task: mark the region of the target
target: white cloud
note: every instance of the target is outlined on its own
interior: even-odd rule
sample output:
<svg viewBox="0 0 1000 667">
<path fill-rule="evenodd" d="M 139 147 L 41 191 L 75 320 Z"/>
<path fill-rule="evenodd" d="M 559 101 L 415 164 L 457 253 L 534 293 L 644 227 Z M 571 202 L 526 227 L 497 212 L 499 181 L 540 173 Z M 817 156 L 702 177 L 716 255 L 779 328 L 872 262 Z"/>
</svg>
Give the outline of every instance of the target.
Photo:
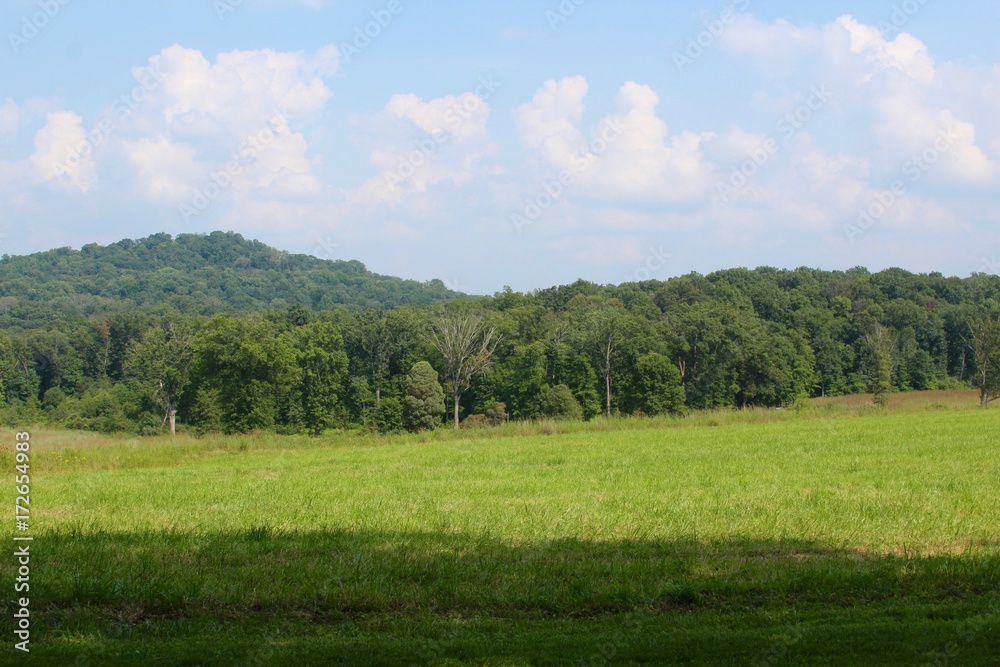
<svg viewBox="0 0 1000 667">
<path fill-rule="evenodd" d="M 882 146 L 903 161 L 903 169 L 911 172 L 915 169 L 921 172 L 920 178 L 926 173 L 929 181 L 945 181 L 958 185 L 989 184 L 996 176 L 997 166 L 976 143 L 976 130 L 974 124 L 959 119 L 948 109 L 937 110 L 926 104 L 922 104 L 908 92 L 888 95 L 874 102 L 882 120 L 873 128 Z"/>
<path fill-rule="evenodd" d="M 323 186 L 313 171 L 321 159 L 311 155 L 305 135 L 293 129 L 321 110 L 333 94 L 322 79 L 335 73 L 339 57 L 336 47 L 328 46 L 313 54 L 264 50 L 222 52 L 211 63 L 200 51 L 175 45 L 151 57 L 148 66 L 133 68 L 140 96 L 126 94 L 94 121 L 95 129 L 88 135 L 82 117 L 71 111 L 47 111 L 45 125 L 35 133 L 35 151 L 28 159 L 30 173 L 37 179 L 62 182 L 84 193 L 98 187 L 98 167 L 105 161 L 119 161 L 109 166 L 133 177 L 137 194 L 154 204 L 184 204 L 196 190 L 203 189 L 210 174 L 219 172 L 236 160 L 240 171 L 229 183 L 227 195 L 234 204 L 241 199 L 287 199 L 297 201 L 317 197 Z M 9 98 L 0 108 L 0 134 L 16 131 L 25 112 Z M 99 121 L 110 120 L 110 130 L 96 130 Z"/>
<path fill-rule="evenodd" d="M 92 189 L 98 181 L 92 152 L 84 131 L 81 117 L 71 111 L 59 111 L 46 114 L 46 124 L 35 134 L 35 151 L 29 158 L 34 176 L 43 180 L 57 180 L 65 182 L 85 193 Z"/>
<path fill-rule="evenodd" d="M 933 80 L 935 71 L 934 61 L 928 54 L 926 46 L 913 35 L 902 32 L 892 41 L 885 40 L 879 28 L 861 24 L 848 14 L 837 19 L 837 24 L 845 29 L 850 37 L 850 48 L 853 53 L 862 55 L 878 69 L 893 67 L 921 83 L 928 84 Z"/>
<path fill-rule="evenodd" d="M 162 76 L 162 82 L 153 95 L 153 106 L 162 109 L 163 119 L 168 125 L 176 121 L 189 122 L 198 117 L 209 117 L 237 134 L 257 129 L 276 112 L 293 116 L 317 112 L 333 94 L 322 79 L 330 76 L 337 70 L 339 55 L 335 47 L 328 45 L 312 56 L 299 52 L 279 52 L 268 49 L 249 51 L 236 50 L 219 54 L 214 63 L 210 63 L 200 51 L 175 45 L 150 58 L 150 66 Z"/>
<path fill-rule="evenodd" d="M 19 128 L 20 118 L 20 108 L 9 96 L 0 107 L 0 135 L 9 134 L 15 134 Z"/>
<path fill-rule="evenodd" d="M 206 177 L 206 168 L 197 162 L 195 149 L 186 144 L 172 142 L 163 136 L 155 139 L 144 138 L 125 144 L 127 156 L 135 170 L 137 181 L 145 195 L 152 201 L 161 203 L 178 204 L 191 196 L 193 189 Z"/>
<path fill-rule="evenodd" d="M 219 54 L 213 63 L 197 50 L 174 45 L 149 58 L 149 68 L 157 78 L 146 99 L 124 124 L 122 146 L 131 163 L 137 166 L 137 189 L 152 201 L 183 203 L 196 190 L 204 190 L 210 174 L 224 172 L 227 164 L 238 163 L 238 171 L 227 179 L 225 196 L 236 206 L 242 200 L 259 201 L 287 199 L 297 201 L 314 197 L 323 189 L 313 169 L 321 160 L 311 154 L 305 135 L 292 129 L 320 111 L 334 94 L 324 81 L 336 71 L 340 57 L 336 48 L 328 45 L 314 54 L 260 50 L 236 50 Z M 137 68 L 133 72 L 138 80 L 147 68 Z"/>
<path fill-rule="evenodd" d="M 386 204 L 394 206 L 413 194 L 425 193 L 435 185 L 448 182 L 455 186 L 466 186 L 480 176 L 496 174 L 498 169 L 487 161 L 499 149 L 491 138 L 487 126 L 491 110 L 485 99 L 471 92 L 424 101 L 414 94 L 394 94 L 380 115 L 362 120 L 363 139 L 370 147 L 369 162 L 380 171 L 347 196 L 352 204 Z"/>
<path fill-rule="evenodd" d="M 532 101 L 515 110 L 515 119 L 522 143 L 530 156 L 535 157 L 550 170 L 570 172 L 575 180 L 586 186 L 586 194 L 607 198 L 666 203 L 695 200 L 706 192 L 712 167 L 705 159 L 701 145 L 715 135 L 685 131 L 671 136 L 666 123 L 655 114 L 660 98 L 650 87 L 627 81 L 620 89 L 616 99 L 617 111 L 606 116 L 586 135 L 580 128 L 588 85 L 583 77 L 571 77 L 558 82 L 549 80 L 534 94 Z"/>
<path fill-rule="evenodd" d="M 548 163 L 564 168 L 569 167 L 572 159 L 587 142 L 579 128 L 585 109 L 584 101 L 589 89 L 589 84 L 583 76 L 565 77 L 562 81 L 548 80 L 535 92 L 531 101 L 514 110 L 514 117 L 523 145 L 530 151 L 538 151 Z"/>
<path fill-rule="evenodd" d="M 766 58 L 795 60 L 811 71 L 810 75 L 834 88 L 834 105 L 843 113 L 868 124 L 876 149 L 871 156 L 874 176 L 891 179 L 917 167 L 921 172 L 918 179 L 922 185 L 979 186 L 992 184 L 998 172 L 996 160 L 1000 158 L 1000 121 L 995 112 L 995 103 L 1000 100 L 1000 72 L 980 69 L 975 72 L 952 62 L 944 66 L 948 74 L 946 83 L 925 44 L 910 33 L 902 32 L 889 41 L 877 27 L 863 24 L 846 14 L 832 23 L 818 28 L 798 27 L 780 19 L 769 25 L 751 16 L 742 16 L 725 33 L 722 40 L 730 50 Z M 934 160 L 927 169 L 920 160 L 925 154 Z M 985 136 L 985 143 L 977 143 L 977 136 Z"/>
</svg>

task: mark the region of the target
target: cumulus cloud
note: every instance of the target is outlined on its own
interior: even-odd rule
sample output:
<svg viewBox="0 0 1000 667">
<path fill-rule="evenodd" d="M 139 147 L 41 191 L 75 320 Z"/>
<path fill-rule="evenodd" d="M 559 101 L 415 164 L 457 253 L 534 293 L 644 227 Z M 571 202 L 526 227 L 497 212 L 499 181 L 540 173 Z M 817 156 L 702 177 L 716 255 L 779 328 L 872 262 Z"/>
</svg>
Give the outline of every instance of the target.
<svg viewBox="0 0 1000 667">
<path fill-rule="evenodd" d="M 372 118 L 362 119 L 362 142 L 369 146 L 369 161 L 380 173 L 369 179 L 355 192 L 349 193 L 351 203 L 396 205 L 411 195 L 426 192 L 435 185 L 447 182 L 455 186 L 465 186 L 478 177 L 497 173 L 497 166 L 489 164 L 489 158 L 499 150 L 488 130 L 490 107 L 487 101 L 489 87 L 484 83 L 473 92 L 445 96 L 426 101 L 413 94 L 397 94 L 392 97 L 381 113 Z"/>
<path fill-rule="evenodd" d="M 701 134 L 685 131 L 671 135 L 666 124 L 656 113 L 660 97 L 648 86 L 628 81 L 619 89 L 616 99 L 616 111 L 605 116 L 596 126 L 585 133 L 581 128 L 588 85 L 584 78 L 579 76 L 544 83 L 529 102 L 516 109 L 514 117 L 523 144 L 529 155 L 551 170 L 568 172 L 585 185 L 589 194 L 609 198 L 667 203 L 693 200 L 705 194 L 713 166 L 706 160 L 702 149 L 704 142 L 714 137 L 712 133 Z"/>
<path fill-rule="evenodd" d="M 300 201 L 318 196 L 323 186 L 313 170 L 320 162 L 319 156 L 311 155 L 309 143 L 300 128 L 326 105 L 334 94 L 324 81 L 338 69 L 338 49 L 329 45 L 312 54 L 270 50 L 236 50 L 219 54 L 212 61 L 198 50 L 174 45 L 151 57 L 147 67 L 134 69 L 136 78 L 153 75 L 156 83 L 146 86 L 145 98 L 119 127 L 120 152 L 133 169 L 137 192 L 152 202 L 180 205 L 186 219 L 219 198 L 241 213 L 264 201 Z M 273 225 L 297 224 L 297 214 L 286 220 L 272 220 Z"/>
<path fill-rule="evenodd" d="M 905 32 L 899 33 L 893 41 L 886 40 L 880 30 L 874 26 L 863 25 L 848 14 L 837 19 L 836 23 L 847 31 L 850 37 L 850 48 L 853 53 L 862 55 L 877 69 L 893 67 L 921 83 L 928 84 L 933 80 L 935 69 L 934 61 L 929 55 L 926 47 L 919 39 Z"/>
<path fill-rule="evenodd" d="M 766 23 L 744 14 L 723 34 L 722 43 L 734 53 L 812 63 L 809 75 L 833 87 L 835 102 L 842 112 L 869 124 L 872 142 L 879 149 L 872 154 L 873 175 L 883 178 L 899 177 L 902 171 L 920 169 L 920 184 L 971 187 L 993 184 L 998 173 L 996 160 L 1000 158 L 1000 122 L 994 113 L 983 114 L 990 102 L 1000 100 L 1000 71 L 980 68 L 976 71 L 950 62 L 946 67 L 948 75 L 943 81 L 939 67 L 924 43 L 913 35 L 902 31 L 889 40 L 878 27 L 864 24 L 847 14 L 822 27 L 799 27 L 782 20 Z M 933 168 L 926 168 L 925 156 L 931 160 Z M 985 135 L 985 144 L 976 139 Z"/>
<path fill-rule="evenodd" d="M 567 168 L 572 159 L 586 143 L 583 133 L 579 128 L 585 109 L 584 101 L 589 89 L 589 84 L 583 76 L 565 77 L 561 81 L 548 80 L 535 92 L 531 101 L 514 110 L 514 117 L 523 145 L 530 151 L 536 151 L 550 164 Z"/>
<path fill-rule="evenodd" d="M 35 135 L 35 150 L 29 159 L 34 176 L 42 180 L 54 180 L 64 183 L 85 193 L 91 190 L 97 183 L 96 169 L 92 153 L 84 131 L 81 117 L 71 111 L 59 111 L 46 114 L 46 123 Z"/>
<path fill-rule="evenodd" d="M 185 144 L 172 142 L 162 136 L 155 139 L 145 138 L 125 143 L 126 154 L 135 171 L 137 182 L 148 199 L 158 203 L 178 204 L 191 196 L 193 189 L 206 175 L 206 169 L 197 161 L 195 148 Z"/>
<path fill-rule="evenodd" d="M 77 114 L 69 110 L 49 111 L 35 137 L 35 151 L 27 160 L 34 179 L 59 183 L 81 192 L 90 192 L 99 186 L 98 169 L 103 163 L 132 177 L 135 193 L 152 204 L 187 205 L 198 192 L 204 192 L 212 175 L 236 166 L 225 178 L 224 198 L 230 203 L 277 200 L 301 201 L 317 197 L 324 188 L 314 171 L 321 159 L 313 154 L 301 128 L 325 106 L 334 94 L 324 81 L 338 70 L 339 54 L 334 46 L 326 46 L 312 54 L 269 50 L 233 50 L 209 59 L 198 50 L 174 45 L 150 57 L 146 65 L 132 69 L 139 86 L 113 103 L 89 125 Z M 0 134 L 15 132 L 23 122 L 23 111 L 10 99 L 0 106 Z"/>
<path fill-rule="evenodd" d="M 318 111 L 333 94 L 322 79 L 331 76 L 337 69 L 339 57 L 336 47 L 327 46 L 312 56 L 299 52 L 278 52 L 269 49 L 220 53 L 213 64 L 199 51 L 175 45 L 150 58 L 150 66 L 162 76 L 162 83 L 154 94 L 153 106 L 160 108 L 165 123 L 189 122 L 199 117 L 209 117 L 238 133 L 251 131 L 259 126 L 277 110 L 293 116 Z"/>
</svg>

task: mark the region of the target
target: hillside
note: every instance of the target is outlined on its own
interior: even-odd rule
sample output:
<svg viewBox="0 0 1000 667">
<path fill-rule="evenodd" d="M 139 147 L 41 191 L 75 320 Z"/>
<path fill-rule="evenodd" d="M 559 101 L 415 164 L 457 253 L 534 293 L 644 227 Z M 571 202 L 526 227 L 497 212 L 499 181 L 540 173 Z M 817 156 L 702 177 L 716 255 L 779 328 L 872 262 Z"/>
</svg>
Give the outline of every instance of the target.
<svg viewBox="0 0 1000 667">
<path fill-rule="evenodd" d="M 358 261 L 330 261 L 303 254 L 290 254 L 232 232 L 213 232 L 207 235 L 185 233 L 173 238 L 164 232 L 138 240 L 127 239 L 105 246 L 90 243 L 77 250 L 66 247 L 24 256 L 4 256 L 0 264 L 0 328 L 37 326 L 54 319 L 70 319 L 124 310 L 139 310 L 150 313 L 214 314 L 221 312 L 246 312 L 298 304 L 317 310 L 346 306 L 354 310 L 375 307 L 390 308 L 405 304 L 432 303 L 460 296 L 436 280 L 425 283 L 374 274 Z"/>
</svg>

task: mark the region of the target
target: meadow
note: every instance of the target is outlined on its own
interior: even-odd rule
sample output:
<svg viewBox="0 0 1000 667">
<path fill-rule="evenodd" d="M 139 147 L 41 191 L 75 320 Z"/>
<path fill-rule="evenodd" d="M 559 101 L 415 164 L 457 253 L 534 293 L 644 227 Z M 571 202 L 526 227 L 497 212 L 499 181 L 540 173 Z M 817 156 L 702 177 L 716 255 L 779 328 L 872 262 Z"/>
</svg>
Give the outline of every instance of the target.
<svg viewBox="0 0 1000 667">
<path fill-rule="evenodd" d="M 1000 411 L 974 408 L 965 393 L 951 393 L 897 396 L 887 412 L 856 401 L 820 400 L 791 410 L 701 412 L 684 419 L 629 419 L 580 424 L 550 422 L 389 437 L 333 434 L 319 438 L 269 435 L 145 438 L 33 430 L 32 664 L 75 665 L 301 665 L 912 664 L 997 664 L 1000 651 Z M 12 614 L 14 561 L 0 558 L 3 614 Z M 13 472 L 12 435 L 4 432 L 3 469 Z M 0 662 L 23 665 L 23 658 L 5 645 Z M 13 505 L 13 485 L 5 484 L 3 500 Z"/>
</svg>

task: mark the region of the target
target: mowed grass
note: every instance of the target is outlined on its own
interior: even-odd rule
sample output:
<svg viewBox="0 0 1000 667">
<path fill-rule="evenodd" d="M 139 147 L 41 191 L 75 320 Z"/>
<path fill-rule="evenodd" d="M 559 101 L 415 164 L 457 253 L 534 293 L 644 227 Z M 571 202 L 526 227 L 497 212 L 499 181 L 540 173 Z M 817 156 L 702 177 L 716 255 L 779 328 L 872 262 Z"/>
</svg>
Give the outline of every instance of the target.
<svg viewBox="0 0 1000 667">
<path fill-rule="evenodd" d="M 34 432 L 32 606 L 35 617 L 31 662 L 51 664 L 409 664 L 997 664 L 1000 642 L 1000 411 L 940 409 L 881 413 L 707 416 L 639 427 L 630 421 L 584 428 L 554 424 L 549 435 L 491 431 L 382 439 L 253 437 L 166 441 L 95 438 L 73 449 L 64 432 Z M 14 559 L 1 559 L 4 614 L 12 613 Z M 9 446 L 2 455 L 4 469 L 14 470 Z"/>
</svg>

